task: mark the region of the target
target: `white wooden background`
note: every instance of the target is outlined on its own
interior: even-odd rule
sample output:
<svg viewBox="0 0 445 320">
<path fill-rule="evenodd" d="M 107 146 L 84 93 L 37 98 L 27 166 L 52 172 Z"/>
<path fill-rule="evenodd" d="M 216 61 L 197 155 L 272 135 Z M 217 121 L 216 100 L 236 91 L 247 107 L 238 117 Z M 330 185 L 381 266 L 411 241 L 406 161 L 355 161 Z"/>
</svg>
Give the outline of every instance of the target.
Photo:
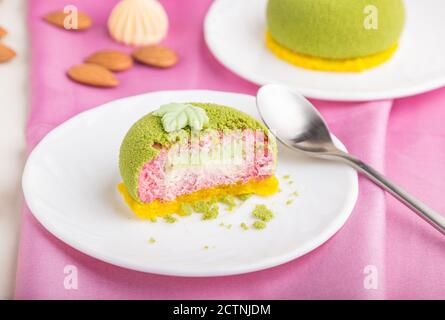
<svg viewBox="0 0 445 320">
<path fill-rule="evenodd" d="M 28 109 L 28 91 L 29 81 L 28 72 L 29 58 L 27 32 L 25 23 L 26 11 L 26 0 L 0 0 L 0 24 L 8 30 L 10 34 L 0 41 L 14 49 L 17 53 L 17 57 L 9 63 L 0 64 L 0 299 L 9 299 L 13 297 L 18 243 L 18 235 L 23 198 L 20 185 L 21 174 L 25 158 L 24 130 L 26 116 Z"/>
</svg>

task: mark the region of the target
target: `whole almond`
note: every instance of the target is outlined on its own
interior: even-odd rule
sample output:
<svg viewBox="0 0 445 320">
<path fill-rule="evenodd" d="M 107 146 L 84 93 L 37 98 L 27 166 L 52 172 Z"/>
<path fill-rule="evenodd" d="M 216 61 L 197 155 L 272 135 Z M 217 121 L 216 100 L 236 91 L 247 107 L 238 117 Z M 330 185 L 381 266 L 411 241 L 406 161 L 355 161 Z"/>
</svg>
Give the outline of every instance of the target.
<svg viewBox="0 0 445 320">
<path fill-rule="evenodd" d="M 168 68 L 174 66 L 178 61 L 178 57 L 176 53 L 172 50 L 168 48 L 155 45 L 149 45 L 151 46 L 146 46 L 136 49 L 133 53 L 133 58 L 140 63 L 155 67 L 162 68 Z"/>
<path fill-rule="evenodd" d="M 86 64 L 82 64 L 76 65 L 70 68 L 67 73 L 68 77 L 77 82 L 87 85 L 98 87 L 116 87 L 119 83 L 113 74 L 107 69 L 101 66 L 93 64 Z"/>
<path fill-rule="evenodd" d="M 53 25 L 66 30 L 80 31 L 88 29 L 92 26 L 92 20 L 86 13 L 78 12 L 77 15 L 77 28 L 69 29 L 65 28 L 65 19 L 71 13 L 65 13 L 62 11 L 54 11 L 44 16 L 44 20 Z M 72 22 L 70 17 L 68 21 L 70 25 Z M 73 19 L 75 16 L 73 14 Z"/>
<path fill-rule="evenodd" d="M 10 48 L 2 44 L 0 44 L 0 63 L 6 62 L 10 60 L 14 57 L 16 56 L 16 52 Z"/>
<path fill-rule="evenodd" d="M 7 35 L 8 33 L 6 29 L 0 26 L 0 38 L 1 38 Z"/>
<path fill-rule="evenodd" d="M 123 71 L 127 70 L 133 66 L 133 62 L 132 58 L 128 55 L 124 53 L 117 51 L 107 50 L 103 50 L 94 53 L 85 59 L 86 63 L 96 64 L 106 68 L 111 71 Z"/>
</svg>

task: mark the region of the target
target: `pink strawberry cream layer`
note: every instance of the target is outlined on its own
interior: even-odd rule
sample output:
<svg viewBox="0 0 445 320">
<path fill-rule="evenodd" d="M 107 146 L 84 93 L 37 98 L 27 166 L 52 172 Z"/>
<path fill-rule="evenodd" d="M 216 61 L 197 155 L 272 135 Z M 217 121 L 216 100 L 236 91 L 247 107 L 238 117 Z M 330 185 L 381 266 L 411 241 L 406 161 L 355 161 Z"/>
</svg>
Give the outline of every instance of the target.
<svg viewBox="0 0 445 320">
<path fill-rule="evenodd" d="M 159 155 L 151 161 L 144 164 L 138 179 L 138 194 L 141 200 L 147 203 L 157 199 L 164 200 L 173 200 L 179 196 L 192 193 L 199 190 L 224 185 L 247 182 L 252 179 L 260 180 L 271 176 L 274 171 L 276 159 L 275 152 L 268 142 L 268 138 L 262 131 L 244 130 L 222 134 L 218 132 L 210 134 L 204 134 L 197 138 L 188 139 L 184 142 L 174 144 L 170 149 L 162 148 Z"/>
</svg>

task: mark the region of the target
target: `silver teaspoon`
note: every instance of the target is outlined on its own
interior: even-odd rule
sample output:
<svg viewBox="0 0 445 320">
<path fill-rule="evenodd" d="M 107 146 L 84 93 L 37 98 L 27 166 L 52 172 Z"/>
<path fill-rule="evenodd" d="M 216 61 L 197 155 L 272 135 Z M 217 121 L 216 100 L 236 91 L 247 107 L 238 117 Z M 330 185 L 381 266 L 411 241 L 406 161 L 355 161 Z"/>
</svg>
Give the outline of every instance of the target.
<svg viewBox="0 0 445 320">
<path fill-rule="evenodd" d="M 257 94 L 257 106 L 261 116 L 266 125 L 281 143 L 292 149 L 301 151 L 308 155 L 323 158 L 340 160 L 347 163 L 366 176 L 383 189 L 387 191 L 411 209 L 445 236 L 445 218 L 422 202 L 395 184 L 371 167 L 359 159 L 338 149 L 333 143 L 329 129 L 319 113 L 311 103 L 301 95 L 285 86 L 272 84 L 261 87 Z"/>
</svg>

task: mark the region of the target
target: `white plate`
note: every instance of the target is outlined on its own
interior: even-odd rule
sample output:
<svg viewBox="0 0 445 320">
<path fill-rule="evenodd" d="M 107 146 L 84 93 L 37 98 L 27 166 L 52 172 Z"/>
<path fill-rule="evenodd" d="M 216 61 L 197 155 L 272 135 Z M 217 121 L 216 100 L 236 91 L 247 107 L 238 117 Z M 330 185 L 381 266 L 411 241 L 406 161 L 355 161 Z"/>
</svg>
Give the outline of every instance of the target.
<svg viewBox="0 0 445 320">
<path fill-rule="evenodd" d="M 118 170 L 118 154 L 121 142 L 126 132 L 137 119 L 161 105 L 174 101 L 213 102 L 233 106 L 257 118 L 254 96 L 208 91 L 164 91 L 118 100 L 78 115 L 51 131 L 34 150 L 27 161 L 23 177 L 23 189 L 27 204 L 37 219 L 55 236 L 78 250 L 104 261 L 123 267 L 140 271 L 169 275 L 190 276 L 212 276 L 244 273 L 274 266 L 296 258 L 319 246 L 339 230 L 349 216 L 356 201 L 358 190 L 356 173 L 345 165 L 298 156 L 290 150 L 279 148 L 278 178 L 288 174 L 294 182 L 291 186 L 281 178 L 283 192 L 269 198 L 253 197 L 231 213 L 222 210 L 216 221 L 201 221 L 198 214 L 179 219 L 175 224 L 168 224 L 160 220 L 156 223 L 137 219 L 124 203 L 117 191 L 116 186 L 121 180 Z M 242 231 L 241 222 L 252 223 L 251 211 L 255 204 L 264 203 L 276 212 L 276 218 L 268 223 L 267 229 Z M 300 193 L 292 205 L 285 205 L 290 193 L 296 190 Z M 219 226 L 220 223 L 233 224 L 231 229 Z M 147 242 L 152 236 L 156 241 L 155 245 Z"/>
<path fill-rule="evenodd" d="M 264 34 L 266 29 L 265 10 L 267 0 L 215 0 L 205 19 L 205 38 L 210 49 L 221 63 L 242 77 L 257 84 L 278 83 L 289 85 L 309 97 L 332 100 L 355 101 L 394 98 L 412 95 L 438 88 L 445 85 L 445 23 L 444 15 L 445 5 L 444 0 L 405 0 L 407 15 L 407 23 L 398 50 L 390 61 L 373 69 L 360 73 L 339 73 L 312 71 L 296 67 L 278 59 L 264 46 Z"/>
</svg>

